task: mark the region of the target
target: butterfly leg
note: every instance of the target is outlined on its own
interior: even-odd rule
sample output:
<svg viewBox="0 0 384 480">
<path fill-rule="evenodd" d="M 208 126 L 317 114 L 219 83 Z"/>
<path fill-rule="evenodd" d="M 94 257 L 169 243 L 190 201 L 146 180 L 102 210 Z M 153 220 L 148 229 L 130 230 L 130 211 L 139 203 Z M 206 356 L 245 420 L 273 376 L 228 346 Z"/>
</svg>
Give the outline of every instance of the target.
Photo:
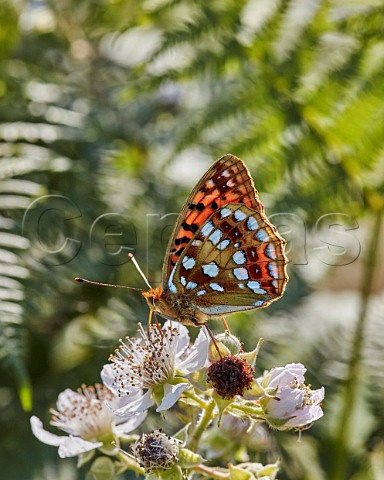
<svg viewBox="0 0 384 480">
<path fill-rule="evenodd" d="M 207 332 L 209 335 L 213 344 L 215 347 L 218 353 L 220 358 L 222 358 L 222 355 L 212 332 L 206 323 L 195 323 L 196 327 L 197 326 L 205 327 Z"/>
<path fill-rule="evenodd" d="M 230 335 L 230 332 L 231 334 L 230 329 L 224 317 L 221 317 L 221 320 L 225 329 L 225 331 L 229 333 Z"/>
</svg>

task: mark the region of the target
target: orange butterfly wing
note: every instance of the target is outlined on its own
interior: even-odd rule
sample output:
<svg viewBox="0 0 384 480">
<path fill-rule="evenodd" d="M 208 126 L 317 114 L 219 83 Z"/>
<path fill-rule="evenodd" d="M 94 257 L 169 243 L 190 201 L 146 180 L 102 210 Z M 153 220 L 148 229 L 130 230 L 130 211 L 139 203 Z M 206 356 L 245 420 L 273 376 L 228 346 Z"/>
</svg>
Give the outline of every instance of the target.
<svg viewBox="0 0 384 480">
<path fill-rule="evenodd" d="M 186 247 L 199 229 L 214 212 L 228 204 L 243 204 L 252 209 L 264 213 L 264 208 L 260 201 L 251 176 L 242 160 L 231 154 L 227 154 L 216 161 L 200 180 L 190 194 L 182 208 L 178 221 L 175 226 L 167 248 L 162 274 L 163 280 L 163 289 L 167 290 L 167 281 L 173 268 Z"/>
</svg>

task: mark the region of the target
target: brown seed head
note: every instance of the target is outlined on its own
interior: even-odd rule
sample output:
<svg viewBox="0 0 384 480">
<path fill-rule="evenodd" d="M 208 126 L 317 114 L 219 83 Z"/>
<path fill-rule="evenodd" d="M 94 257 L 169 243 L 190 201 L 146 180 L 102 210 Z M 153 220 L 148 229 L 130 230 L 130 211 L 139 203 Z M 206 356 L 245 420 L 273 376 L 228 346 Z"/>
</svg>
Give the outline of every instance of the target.
<svg viewBox="0 0 384 480">
<path fill-rule="evenodd" d="M 252 388 L 254 369 L 247 361 L 237 356 L 226 356 L 211 364 L 211 365 L 208 369 L 208 381 L 215 389 L 218 395 L 226 399 L 230 399 L 237 395 L 243 395 L 244 390 Z"/>
</svg>

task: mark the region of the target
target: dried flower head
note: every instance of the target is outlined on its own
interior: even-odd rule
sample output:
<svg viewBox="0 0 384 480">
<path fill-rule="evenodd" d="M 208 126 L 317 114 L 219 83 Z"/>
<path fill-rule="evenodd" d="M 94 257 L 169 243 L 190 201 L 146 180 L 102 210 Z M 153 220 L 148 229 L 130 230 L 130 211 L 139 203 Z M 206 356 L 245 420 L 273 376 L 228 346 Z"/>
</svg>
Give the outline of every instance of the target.
<svg viewBox="0 0 384 480">
<path fill-rule="evenodd" d="M 171 468 L 179 462 L 178 457 L 180 441 L 172 437 L 166 435 L 159 430 L 148 434 L 143 434 L 135 443 L 132 447 L 132 452 L 134 456 L 147 473 L 155 469 L 161 469 L 165 470 Z"/>
<path fill-rule="evenodd" d="M 254 369 L 247 361 L 235 355 L 233 356 L 226 356 L 211 364 L 207 372 L 208 381 L 214 388 L 219 396 L 226 399 L 230 399 L 237 395 L 243 395 L 244 391 L 252 388 L 253 380 L 253 375 Z"/>
</svg>

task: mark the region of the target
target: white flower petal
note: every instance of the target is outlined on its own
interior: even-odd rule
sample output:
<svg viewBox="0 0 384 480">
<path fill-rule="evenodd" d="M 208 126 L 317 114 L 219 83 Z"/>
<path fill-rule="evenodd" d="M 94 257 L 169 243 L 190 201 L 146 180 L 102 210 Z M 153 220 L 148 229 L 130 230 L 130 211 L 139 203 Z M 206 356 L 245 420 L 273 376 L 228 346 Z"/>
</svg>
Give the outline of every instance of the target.
<svg viewBox="0 0 384 480">
<path fill-rule="evenodd" d="M 160 412 L 166 410 L 172 407 L 177 401 L 180 397 L 183 392 L 188 388 L 189 384 L 187 383 L 181 383 L 176 385 L 164 384 L 164 396 L 160 405 L 155 411 Z"/>
<path fill-rule="evenodd" d="M 266 411 L 268 415 L 275 418 L 286 419 L 296 416 L 298 410 L 302 404 L 305 393 L 303 390 L 295 389 L 285 389 L 279 396 L 278 400 L 273 399 L 269 399 L 267 405 Z"/>
<path fill-rule="evenodd" d="M 100 374 L 102 380 L 106 387 L 110 390 L 117 395 L 117 389 L 118 388 L 113 385 L 114 383 L 115 375 L 112 364 L 105 364 Z"/>
<path fill-rule="evenodd" d="M 300 383 L 304 383 L 304 375 L 306 371 L 305 367 L 299 363 L 297 364 L 294 363 L 286 365 L 285 367 L 278 367 L 264 373 L 261 383 L 265 388 L 274 388 L 278 387 L 278 390 L 280 390 L 290 385 L 290 384 L 295 378 Z"/>
<path fill-rule="evenodd" d="M 320 406 L 315 406 L 307 407 L 297 411 L 294 417 L 289 420 L 284 426 L 291 427 L 302 427 L 307 425 L 317 420 L 323 416 L 323 412 Z"/>
<path fill-rule="evenodd" d="M 144 411 L 132 416 L 131 416 L 126 420 L 122 423 L 114 427 L 114 432 L 119 435 L 120 434 L 126 434 L 134 430 L 143 422 L 147 415 L 147 411 Z"/>
<path fill-rule="evenodd" d="M 194 344 L 191 348 L 187 355 L 183 360 L 179 362 L 175 361 L 175 368 L 185 374 L 188 374 L 199 370 L 203 368 L 208 362 L 208 353 L 210 341 L 210 338 L 205 328 L 201 328 L 198 336 Z"/>
<path fill-rule="evenodd" d="M 42 422 L 34 415 L 30 420 L 33 434 L 42 442 L 49 445 L 59 447 L 59 456 L 62 458 L 76 456 L 80 454 L 97 448 L 102 446 L 103 442 L 92 442 L 86 441 L 78 437 L 57 436 L 45 430 L 44 430 Z"/>
<path fill-rule="evenodd" d="M 60 444 L 58 453 L 61 458 L 73 457 L 78 455 L 95 449 L 102 446 L 104 444 L 101 442 L 92 442 L 86 441 L 78 437 L 74 437 L 70 436 L 71 437 L 63 437 L 66 439 Z"/>
<path fill-rule="evenodd" d="M 36 438 L 42 442 L 46 444 L 54 446 L 58 446 L 68 437 L 55 435 L 45 430 L 41 421 L 38 417 L 32 416 L 30 420 L 31 426 L 32 431 Z"/>
<path fill-rule="evenodd" d="M 171 321 L 166 321 L 163 327 L 164 330 L 170 328 L 174 329 L 175 328 L 178 330 L 179 334 L 176 338 L 176 341 L 174 345 L 175 350 L 174 355 L 175 353 L 176 358 L 182 354 L 189 345 L 190 341 L 189 333 L 187 328 L 179 322 Z"/>
<path fill-rule="evenodd" d="M 128 405 L 140 400 L 142 398 L 143 394 L 142 390 L 137 390 L 131 392 L 127 395 L 121 397 L 115 396 L 112 402 L 106 404 L 113 412 L 118 411 L 122 411 Z M 118 425 L 127 421 L 127 419 L 132 417 L 132 414 L 128 414 L 125 418 L 122 414 L 116 415 L 114 419 L 117 426 Z"/>
<path fill-rule="evenodd" d="M 151 392 L 149 389 L 145 394 L 140 396 L 139 398 L 134 401 L 127 404 L 123 407 L 114 411 L 114 414 L 118 416 L 131 416 L 145 411 L 152 406 L 153 403 L 151 397 Z"/>
<path fill-rule="evenodd" d="M 312 390 L 312 399 L 314 402 L 314 403 L 318 404 L 324 400 L 325 392 L 325 391 L 324 387 L 320 387 L 322 388 L 316 390 Z"/>
</svg>

